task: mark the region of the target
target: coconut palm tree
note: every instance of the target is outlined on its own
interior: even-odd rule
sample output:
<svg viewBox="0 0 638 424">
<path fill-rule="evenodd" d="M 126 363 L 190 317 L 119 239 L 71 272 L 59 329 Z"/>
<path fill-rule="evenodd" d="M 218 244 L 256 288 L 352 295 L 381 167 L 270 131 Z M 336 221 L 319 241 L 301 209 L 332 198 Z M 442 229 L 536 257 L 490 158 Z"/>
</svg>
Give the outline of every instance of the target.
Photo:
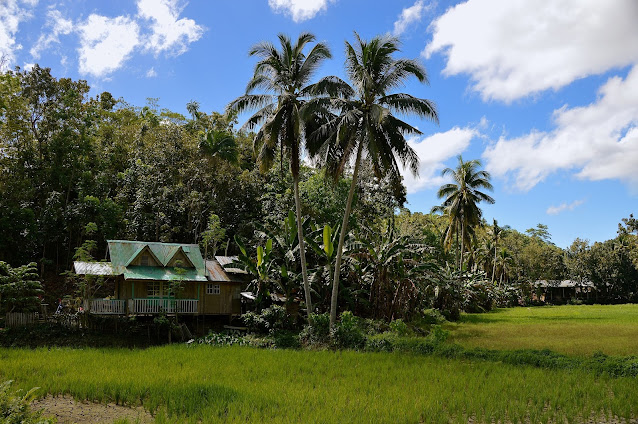
<svg viewBox="0 0 638 424">
<path fill-rule="evenodd" d="M 481 160 L 476 159 L 465 162 L 460 154 L 456 169 L 446 168 L 442 171 L 442 177 L 451 176 L 453 182 L 445 184 L 437 191 L 438 198 L 444 198 L 442 205 L 435 207 L 432 211 L 445 211 L 449 218 L 448 230 L 446 232 L 446 247 L 450 247 L 454 234 L 461 242 L 460 251 L 459 270 L 462 270 L 465 243 L 469 243 L 474 233 L 474 229 L 481 224 L 482 210 L 477 206 L 482 200 L 493 205 L 494 199 L 480 189 L 494 190 L 490 181 L 490 174 L 486 171 L 478 169 L 482 166 Z"/>
<path fill-rule="evenodd" d="M 338 178 L 354 157 L 354 166 L 350 188 L 346 204 L 336 256 L 331 301 L 330 322 L 333 327 L 336 319 L 340 272 L 344 241 L 348 230 L 347 226 L 361 162 L 367 161 L 377 177 L 387 176 L 394 184 L 400 184 L 400 164 L 417 174 L 419 161 L 416 152 L 410 147 L 405 138 L 406 134 L 422 134 L 418 129 L 395 117 L 394 113 L 415 115 L 438 123 L 438 117 L 435 106 L 431 101 L 402 93 L 391 93 L 395 89 L 402 86 L 408 78 L 414 76 L 419 82 L 428 83 L 427 75 L 423 66 L 416 60 L 394 58 L 393 54 L 399 51 L 399 39 L 387 36 L 378 36 L 369 41 L 362 40 L 356 32 L 354 46 L 346 41 L 346 73 L 353 86 L 336 77 L 325 77 L 312 88 L 313 93 L 324 97 L 312 101 L 309 110 L 319 111 L 327 109 L 336 112 L 333 116 L 316 112 L 314 116 L 328 116 L 328 122 L 319 126 L 312 136 L 309 150 L 327 168 L 328 174 Z"/>
<path fill-rule="evenodd" d="M 239 157 L 239 151 L 237 143 L 233 135 L 228 132 L 220 130 L 212 130 L 205 133 L 200 141 L 200 147 L 210 158 L 217 159 L 233 164 L 237 164 Z"/>
<path fill-rule="evenodd" d="M 503 280 L 506 275 L 508 279 L 511 272 L 511 268 L 514 262 L 514 259 L 510 252 L 504 247 L 499 249 L 496 258 L 496 262 L 498 266 L 498 270 L 500 271 L 500 276 L 499 287 L 502 287 Z"/>
<path fill-rule="evenodd" d="M 495 281 L 496 270 L 497 256 L 498 242 L 499 238 L 503 232 L 509 230 L 511 226 L 507 225 L 500 228 L 496 219 L 493 219 L 492 235 L 493 239 L 494 247 L 493 245 L 494 251 L 493 271 L 492 274 L 492 285 Z"/>
<path fill-rule="evenodd" d="M 288 36 L 281 33 L 278 37 L 281 48 L 276 48 L 271 42 L 261 42 L 252 47 L 248 53 L 261 59 L 255 66 L 253 78 L 247 84 L 246 93 L 229 104 L 227 109 L 232 112 L 241 113 L 248 110 L 258 110 L 245 122 L 244 129 L 253 130 L 260 126 L 254 140 L 254 147 L 262 171 L 270 168 L 278 151 L 281 158 L 285 156 L 289 157 L 293 184 L 301 265 L 308 318 L 313 311 L 308 277 L 307 273 L 299 191 L 300 156 L 302 151 L 306 124 L 302 117 L 308 94 L 306 87 L 323 60 L 331 57 L 329 49 L 325 43 L 316 43 L 308 53 L 303 53 L 306 46 L 317 38 L 311 33 L 301 33 L 294 45 Z M 260 89 L 266 92 L 259 94 L 253 93 Z"/>
</svg>

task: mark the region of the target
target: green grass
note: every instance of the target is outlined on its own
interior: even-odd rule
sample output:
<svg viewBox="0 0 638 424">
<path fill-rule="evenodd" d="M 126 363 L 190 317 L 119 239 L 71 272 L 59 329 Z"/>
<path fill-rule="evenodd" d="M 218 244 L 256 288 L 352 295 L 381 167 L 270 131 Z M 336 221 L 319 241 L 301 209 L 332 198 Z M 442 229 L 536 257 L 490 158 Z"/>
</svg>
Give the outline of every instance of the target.
<svg viewBox="0 0 638 424">
<path fill-rule="evenodd" d="M 501 420 L 543 422 L 575 422 L 577 417 L 587 417 L 600 411 L 628 418 L 638 414 L 638 382 L 636 378 L 614 378 L 578 370 L 552 370 L 484 361 L 472 361 L 394 353 L 370 353 L 318 351 L 269 350 L 244 347 L 177 346 L 173 345 L 142 350 L 114 349 L 0 349 L 0 380 L 16 379 L 16 387 L 42 386 L 42 393 L 70 394 L 79 399 L 137 405 L 141 403 L 152 412 L 160 411 L 157 422 L 306 422 L 329 423 L 333 422 L 428 423 L 468 422 L 468 416 L 475 416 L 480 423 Z"/>
<path fill-rule="evenodd" d="M 549 349 L 563 354 L 585 356 L 598 351 L 610 355 L 638 355 L 638 305 L 584 305 L 554 306 L 500 309 L 484 314 L 463 314 L 459 323 L 446 324 L 445 328 L 451 331 L 450 341 L 468 347 L 478 347 L 490 349 Z"/>
</svg>

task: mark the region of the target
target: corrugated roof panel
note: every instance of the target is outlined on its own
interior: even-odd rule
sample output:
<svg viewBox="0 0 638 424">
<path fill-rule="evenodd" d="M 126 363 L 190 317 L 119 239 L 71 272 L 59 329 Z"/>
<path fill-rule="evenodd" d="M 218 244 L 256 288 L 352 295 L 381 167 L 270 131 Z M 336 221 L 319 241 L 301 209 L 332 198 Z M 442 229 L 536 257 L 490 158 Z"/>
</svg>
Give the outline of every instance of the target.
<svg viewBox="0 0 638 424">
<path fill-rule="evenodd" d="M 116 275 L 112 266 L 111 262 L 82 262 L 78 261 L 74 263 L 74 269 L 76 274 L 83 275 Z"/>
<path fill-rule="evenodd" d="M 215 256 L 215 258 L 224 269 L 227 273 L 248 274 L 245 270 L 238 268 L 229 266 L 238 260 L 238 256 Z"/>
<path fill-rule="evenodd" d="M 207 280 L 206 276 L 199 274 L 196 269 L 184 269 L 179 273 L 175 271 L 175 268 L 165 267 L 135 266 L 130 266 L 125 269 L 124 275 L 124 279 L 169 281 L 173 280 L 192 281 L 199 281 L 203 282 Z"/>
<path fill-rule="evenodd" d="M 207 260 L 206 263 L 207 275 L 209 280 L 212 281 L 230 282 L 231 280 L 224 270 L 220 263 L 216 261 L 212 260 Z"/>
<path fill-rule="evenodd" d="M 108 242 L 111 261 L 113 265 L 119 273 L 124 273 L 126 265 L 147 245 L 160 262 L 165 266 L 177 251 L 181 247 L 185 254 L 194 266 L 200 275 L 204 276 L 204 271 L 205 265 L 198 245 L 194 244 L 163 243 L 155 242 L 125 241 L 127 240 L 109 240 Z"/>
</svg>

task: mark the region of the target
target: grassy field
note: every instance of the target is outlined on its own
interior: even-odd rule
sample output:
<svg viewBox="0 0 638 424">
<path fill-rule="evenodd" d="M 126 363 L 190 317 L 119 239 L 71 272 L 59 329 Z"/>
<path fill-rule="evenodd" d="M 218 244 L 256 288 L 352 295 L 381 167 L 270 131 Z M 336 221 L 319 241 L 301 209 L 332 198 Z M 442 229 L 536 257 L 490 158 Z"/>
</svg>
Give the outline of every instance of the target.
<svg viewBox="0 0 638 424">
<path fill-rule="evenodd" d="M 638 355 L 638 305 L 570 305 L 522 308 L 499 309 L 485 314 L 464 314 L 458 323 L 446 324 L 445 328 L 451 331 L 450 341 L 469 347 L 479 347 L 491 349 L 548 349 L 561 353 L 572 355 L 589 355 L 598 351 L 611 355 Z"/>
<path fill-rule="evenodd" d="M 575 370 L 552 370 L 479 361 L 463 361 L 395 353 L 370 353 L 318 351 L 267 350 L 243 347 L 177 346 L 173 345 L 142 350 L 116 349 L 0 349 L 0 380 L 15 379 L 15 387 L 42 387 L 41 393 L 72 394 L 75 398 L 144 406 L 158 415 L 157 422 L 306 422 L 467 423 L 470 415 L 482 422 L 507 419 L 516 422 L 528 418 L 533 422 L 562 421 L 577 422 L 576 417 L 587 417 L 602 410 L 621 417 L 636 416 L 638 401 L 638 385 L 635 378 L 612 378 Z"/>
</svg>

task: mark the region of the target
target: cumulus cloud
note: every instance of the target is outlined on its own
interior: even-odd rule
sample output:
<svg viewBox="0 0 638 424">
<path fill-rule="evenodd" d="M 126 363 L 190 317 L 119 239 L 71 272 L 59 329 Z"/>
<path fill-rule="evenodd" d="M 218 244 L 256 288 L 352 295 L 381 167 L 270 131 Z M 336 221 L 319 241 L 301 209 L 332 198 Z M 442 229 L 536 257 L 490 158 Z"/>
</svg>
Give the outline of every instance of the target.
<svg viewBox="0 0 638 424">
<path fill-rule="evenodd" d="M 575 209 L 577 207 L 584 203 L 584 200 L 576 200 L 572 202 L 568 204 L 568 203 L 564 202 L 557 206 L 552 206 L 548 207 L 546 213 L 550 215 L 556 215 L 564 211 L 571 211 Z"/>
<path fill-rule="evenodd" d="M 37 5 L 37 0 L 25 0 L 21 1 L 15 0 L 1 0 L 0 5 L 0 71 L 10 68 L 16 59 L 15 52 L 21 49 L 22 45 L 16 42 L 16 35 L 20 23 L 26 21 L 32 17 L 31 9 Z"/>
<path fill-rule="evenodd" d="M 188 18 L 183 18 L 179 19 L 183 7 L 180 7 L 177 0 L 139 0 L 137 4 L 139 16 L 151 22 L 150 27 L 152 32 L 148 37 L 145 43 L 147 48 L 158 54 L 162 52 L 171 52 L 178 55 L 186 51 L 189 44 L 200 39 L 203 33 L 204 29 L 193 20 Z"/>
<path fill-rule="evenodd" d="M 546 132 L 535 131 L 520 137 L 510 139 L 502 138 L 493 145 L 487 148 L 483 154 L 487 161 L 487 167 L 494 175 L 513 177 L 516 188 L 523 191 L 527 191 L 556 171 L 563 170 L 572 170 L 578 178 L 592 180 L 619 179 L 628 183 L 633 187 L 638 187 L 638 174 L 635 169 L 638 162 L 638 64 L 631 69 L 626 78 L 612 77 L 599 89 L 597 100 L 586 106 L 570 108 L 566 106 L 554 111 L 554 130 Z"/>
<path fill-rule="evenodd" d="M 157 75 L 157 73 L 154 69 L 154 67 L 152 67 L 147 71 L 146 76 L 146 77 L 150 78 L 158 76 Z"/>
<path fill-rule="evenodd" d="M 120 68 L 140 43 L 139 28 L 138 24 L 131 18 L 124 16 L 113 18 L 93 14 L 88 17 L 87 21 L 77 27 L 81 38 L 79 53 L 79 70 L 81 74 L 88 74 L 98 77 L 102 77 Z"/>
<path fill-rule="evenodd" d="M 448 57 L 444 73 L 450 75 L 469 74 L 474 81 L 473 89 L 481 93 L 483 99 L 495 99 L 507 102 L 549 89 L 558 89 L 569 84 L 574 80 L 638 62 L 638 3 L 634 0 L 469 0 L 450 9 L 432 23 L 433 37 L 422 53 L 427 57 L 436 52 L 441 52 Z"/>
<path fill-rule="evenodd" d="M 138 15 L 134 17 L 122 16 L 111 18 L 95 14 L 90 15 L 87 21 L 76 26 L 81 39 L 79 65 L 80 73 L 103 78 L 123 66 L 128 59 L 136 52 L 151 51 L 156 54 L 165 53 L 180 55 L 186 51 L 189 44 L 201 38 L 204 28 L 191 19 L 179 17 L 183 9 L 176 0 L 137 0 Z M 157 76 L 155 71 L 152 67 L 146 74 L 147 77 Z"/>
<path fill-rule="evenodd" d="M 407 28 L 411 25 L 421 20 L 424 12 L 433 8 L 434 2 L 427 5 L 425 4 L 424 0 L 417 0 L 415 4 L 409 7 L 403 9 L 397 21 L 395 21 L 394 26 L 393 35 L 398 36 L 404 33 Z"/>
<path fill-rule="evenodd" d="M 414 177 L 409 170 L 403 170 L 404 183 L 408 193 L 414 193 L 421 190 L 440 186 L 445 180 L 440 176 L 440 172 L 445 166 L 445 161 L 460 154 L 467 149 L 472 139 L 481 135 L 477 129 L 467 127 L 463 128 L 455 127 L 447 131 L 434 134 L 421 140 L 415 139 L 407 140 L 410 145 L 417 153 L 420 160 L 419 173 L 419 177 Z"/>
<path fill-rule="evenodd" d="M 41 34 L 34 46 L 30 50 L 31 56 L 35 59 L 39 59 L 42 51 L 48 49 L 52 44 L 56 44 L 60 42 L 59 39 L 60 35 L 69 35 L 73 30 L 73 25 L 72 21 L 63 17 L 61 12 L 52 8 L 47 14 L 47 20 L 45 26 L 50 32 Z"/>
<path fill-rule="evenodd" d="M 334 2 L 337 0 L 268 0 L 269 5 L 272 10 L 278 13 L 283 13 L 289 16 L 291 16 L 294 22 L 300 22 L 311 19 L 320 12 L 326 10 L 329 4 Z"/>
</svg>

